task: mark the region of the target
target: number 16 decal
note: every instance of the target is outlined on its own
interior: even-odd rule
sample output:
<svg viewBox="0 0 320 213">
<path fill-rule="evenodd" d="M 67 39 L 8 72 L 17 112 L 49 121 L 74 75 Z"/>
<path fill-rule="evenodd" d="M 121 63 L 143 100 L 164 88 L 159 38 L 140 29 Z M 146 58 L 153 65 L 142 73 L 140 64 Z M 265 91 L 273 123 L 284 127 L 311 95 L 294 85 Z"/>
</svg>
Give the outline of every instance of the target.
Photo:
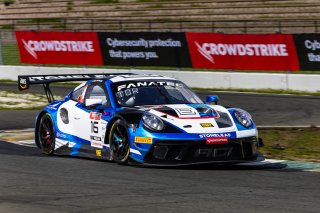
<svg viewBox="0 0 320 213">
<path fill-rule="evenodd" d="M 100 132 L 99 131 L 98 128 L 97 124 L 98 126 L 98 122 L 96 121 L 91 121 L 91 132 L 96 133 Z"/>
</svg>

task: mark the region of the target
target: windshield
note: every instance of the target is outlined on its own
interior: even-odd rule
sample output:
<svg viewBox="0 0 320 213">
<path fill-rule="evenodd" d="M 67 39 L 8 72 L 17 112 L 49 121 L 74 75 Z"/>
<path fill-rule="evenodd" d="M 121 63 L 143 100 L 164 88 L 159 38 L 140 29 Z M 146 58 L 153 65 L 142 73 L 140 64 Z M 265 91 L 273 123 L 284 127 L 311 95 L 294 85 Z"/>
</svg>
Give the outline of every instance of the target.
<svg viewBox="0 0 320 213">
<path fill-rule="evenodd" d="M 198 96 L 195 95 L 186 85 L 179 81 L 159 80 L 143 80 L 141 81 L 127 81 L 115 83 L 112 86 L 112 90 L 115 95 L 115 99 L 118 106 L 128 107 L 129 106 L 154 105 L 173 104 L 196 104 L 203 103 Z"/>
</svg>

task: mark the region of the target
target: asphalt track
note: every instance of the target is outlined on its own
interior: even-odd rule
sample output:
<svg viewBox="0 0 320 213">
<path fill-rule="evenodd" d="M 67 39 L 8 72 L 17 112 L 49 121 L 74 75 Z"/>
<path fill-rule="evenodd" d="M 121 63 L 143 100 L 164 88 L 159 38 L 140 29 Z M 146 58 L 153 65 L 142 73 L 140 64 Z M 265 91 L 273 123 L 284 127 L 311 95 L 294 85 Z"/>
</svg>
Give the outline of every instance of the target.
<svg viewBox="0 0 320 213">
<path fill-rule="evenodd" d="M 197 91 L 198 95 L 204 100 L 206 95 L 218 95 L 220 99 L 219 104 L 232 107 L 238 107 L 247 110 L 253 116 L 255 123 L 259 126 L 320 126 L 320 112 L 319 108 L 320 104 L 320 96 L 279 95 L 261 94 L 238 93 L 222 92 L 217 92 Z M 0 110 L 0 116 L 1 120 L 0 125 L 0 129 L 16 129 L 29 128 L 34 126 L 34 120 L 39 110 L 30 110 L 24 111 Z M 63 86 L 59 85 L 57 86 L 52 86 L 52 90 L 54 94 L 62 96 L 66 95 L 74 87 L 68 86 Z M 18 92 L 17 84 L 9 83 L 0 83 L 0 90 L 2 90 Z M 27 92 L 44 94 L 43 88 L 39 85 L 34 85 L 28 90 L 23 92 Z"/>
<path fill-rule="evenodd" d="M 0 141 L 0 212 L 146 212 L 249 212 L 320 212 L 320 172 L 305 172 L 298 170 L 286 168 L 285 164 L 280 163 L 271 167 L 265 166 L 200 166 L 173 168 L 148 168 L 118 165 L 114 163 L 78 158 L 53 156 L 49 157 L 41 154 L 36 148 Z M 243 107 L 253 114 L 257 124 L 273 124 L 286 125 L 295 124 L 295 120 L 300 120 L 298 125 L 306 124 L 320 124 L 318 108 L 320 98 L 315 97 L 281 96 L 236 94 L 219 93 L 221 104 Z M 18 111 L 9 114 L 7 110 L 0 114 L 1 125 L 0 130 L 9 125 L 15 129 L 33 126 L 34 115 Z M 259 120 L 260 115 L 267 121 Z M 65 86 L 59 89 L 65 90 Z"/>
<path fill-rule="evenodd" d="M 304 172 L 282 168 L 286 166 L 280 164 L 273 168 L 263 167 L 223 166 L 208 166 L 177 168 L 147 168 L 128 166 L 123 166 L 108 162 L 68 157 L 54 156 L 50 157 L 40 154 L 36 148 L 21 146 L 5 142 L 0 142 L 0 212 L 143 212 L 249 212 L 315 212 L 319 212 L 320 208 L 320 173 L 314 172 Z"/>
</svg>

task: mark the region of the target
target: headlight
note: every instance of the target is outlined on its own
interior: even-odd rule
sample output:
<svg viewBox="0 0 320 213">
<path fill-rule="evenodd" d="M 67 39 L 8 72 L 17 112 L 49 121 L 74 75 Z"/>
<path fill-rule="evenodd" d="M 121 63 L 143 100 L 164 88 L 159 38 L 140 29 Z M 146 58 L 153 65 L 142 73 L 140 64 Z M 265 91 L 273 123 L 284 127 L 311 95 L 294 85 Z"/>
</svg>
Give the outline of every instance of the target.
<svg viewBox="0 0 320 213">
<path fill-rule="evenodd" d="M 164 124 L 162 120 L 158 117 L 154 115 L 149 113 L 145 113 L 144 115 L 143 113 L 142 120 L 144 125 L 148 128 L 155 131 L 160 131 L 164 128 Z"/>
<path fill-rule="evenodd" d="M 247 112 L 243 110 L 239 109 L 235 109 L 234 114 L 235 117 L 243 126 L 248 128 L 249 127 L 252 125 L 252 120 L 250 119 L 252 119 L 251 115 Z"/>
</svg>

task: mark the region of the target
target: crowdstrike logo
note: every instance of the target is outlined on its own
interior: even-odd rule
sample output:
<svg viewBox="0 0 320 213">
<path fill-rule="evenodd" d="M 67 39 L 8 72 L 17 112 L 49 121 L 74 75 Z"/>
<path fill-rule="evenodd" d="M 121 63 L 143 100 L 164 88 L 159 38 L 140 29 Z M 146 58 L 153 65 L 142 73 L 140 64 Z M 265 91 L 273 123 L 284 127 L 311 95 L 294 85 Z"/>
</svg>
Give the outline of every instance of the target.
<svg viewBox="0 0 320 213">
<path fill-rule="evenodd" d="M 287 44 L 235 44 L 213 43 L 203 43 L 201 46 L 199 43 L 195 42 L 198 52 L 204 57 L 212 63 L 215 63 L 213 56 L 249 56 L 268 57 L 272 56 L 281 57 L 286 57 L 289 55 L 287 49 Z"/>
<path fill-rule="evenodd" d="M 37 56 L 36 52 L 31 47 L 23 38 L 22 41 L 24 45 L 24 47 L 28 53 L 36 59 L 38 59 Z"/>
<path fill-rule="evenodd" d="M 207 45 L 209 44 L 205 43 L 202 46 L 200 45 L 196 42 L 195 43 L 198 49 L 198 52 L 212 63 L 216 63 L 214 62 L 214 58 L 211 56 L 210 51 L 207 51 Z"/>
<path fill-rule="evenodd" d="M 92 41 L 70 41 L 64 40 L 60 41 L 56 40 L 42 40 L 38 41 L 32 40 L 26 41 L 22 38 L 22 42 L 26 51 L 30 54 L 33 58 L 38 59 L 37 51 L 38 52 L 90 52 L 94 52 L 93 43 Z"/>
</svg>

